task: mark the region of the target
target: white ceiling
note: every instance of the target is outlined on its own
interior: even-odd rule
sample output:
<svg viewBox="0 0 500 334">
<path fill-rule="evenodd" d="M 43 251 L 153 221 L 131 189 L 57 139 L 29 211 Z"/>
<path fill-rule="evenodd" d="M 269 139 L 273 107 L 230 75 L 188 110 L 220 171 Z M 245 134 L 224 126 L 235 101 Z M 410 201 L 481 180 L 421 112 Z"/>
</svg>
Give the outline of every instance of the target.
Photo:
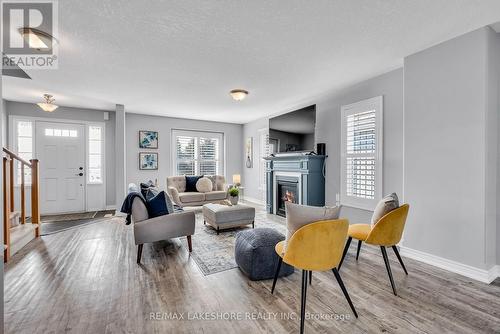
<svg viewBox="0 0 500 334">
<path fill-rule="evenodd" d="M 496 0 L 300 0 L 255 0 L 195 1 L 59 0 L 59 69 L 48 71 L 28 71 L 31 81 L 4 76 L 4 99 L 38 103 L 43 93 L 53 93 L 60 105 L 113 110 L 115 104 L 124 104 L 127 112 L 242 123 L 296 107 L 305 101 L 314 102 L 314 96 L 341 88 L 402 66 L 403 57 L 438 43 L 500 20 L 500 1 Z M 245 101 L 235 102 L 227 95 L 232 88 L 244 88 L 251 92 Z"/>
</svg>

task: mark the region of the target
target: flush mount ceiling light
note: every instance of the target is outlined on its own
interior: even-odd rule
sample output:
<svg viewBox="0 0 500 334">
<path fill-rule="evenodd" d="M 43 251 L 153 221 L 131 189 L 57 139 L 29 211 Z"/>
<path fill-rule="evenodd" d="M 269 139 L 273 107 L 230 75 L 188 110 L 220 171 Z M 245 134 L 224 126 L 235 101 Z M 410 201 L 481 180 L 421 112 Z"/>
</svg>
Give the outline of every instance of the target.
<svg viewBox="0 0 500 334">
<path fill-rule="evenodd" d="M 236 101 L 240 101 L 246 98 L 246 97 L 249 93 L 248 91 L 241 89 L 234 89 L 230 91 L 230 93 L 231 97 Z"/>
<path fill-rule="evenodd" d="M 50 50 L 54 44 L 58 42 L 56 38 L 49 34 L 43 31 L 33 28 L 25 27 L 21 27 L 23 28 L 19 28 L 19 32 L 28 43 L 30 48 L 35 49 L 39 51 L 46 50 Z"/>
<path fill-rule="evenodd" d="M 55 100 L 52 95 L 48 94 L 44 94 L 43 96 L 44 102 L 37 103 L 38 106 L 43 110 L 47 112 L 52 112 L 58 108 L 58 106 L 53 103 Z"/>
</svg>

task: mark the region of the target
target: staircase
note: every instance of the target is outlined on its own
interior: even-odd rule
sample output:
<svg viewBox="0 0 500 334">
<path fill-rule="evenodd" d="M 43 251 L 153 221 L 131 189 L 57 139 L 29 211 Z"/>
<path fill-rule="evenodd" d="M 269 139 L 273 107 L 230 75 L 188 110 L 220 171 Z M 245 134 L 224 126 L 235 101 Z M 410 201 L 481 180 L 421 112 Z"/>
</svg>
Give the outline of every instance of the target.
<svg viewBox="0 0 500 334">
<path fill-rule="evenodd" d="M 4 262 L 8 262 L 12 256 L 32 240 L 40 236 L 40 229 L 39 224 L 40 220 L 39 207 L 39 181 L 38 179 L 39 163 L 37 159 L 33 159 L 28 162 L 7 148 L 3 148 L 3 220 L 4 242 Z M 26 223 L 26 214 L 25 171 L 26 167 L 31 169 L 31 223 Z M 14 171 L 16 162 L 21 169 L 20 196 L 20 211 L 15 211 L 14 186 Z"/>
</svg>

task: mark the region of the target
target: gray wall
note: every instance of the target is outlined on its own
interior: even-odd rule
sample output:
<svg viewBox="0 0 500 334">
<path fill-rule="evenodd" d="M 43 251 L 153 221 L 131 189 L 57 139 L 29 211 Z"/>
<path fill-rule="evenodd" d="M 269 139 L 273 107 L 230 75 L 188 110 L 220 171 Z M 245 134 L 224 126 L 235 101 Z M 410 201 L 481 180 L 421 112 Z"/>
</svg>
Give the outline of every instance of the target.
<svg viewBox="0 0 500 334">
<path fill-rule="evenodd" d="M 316 142 L 322 142 L 326 143 L 328 157 L 326 167 L 327 171 L 326 182 L 326 205 L 336 205 L 336 195 L 340 193 L 340 140 L 341 136 L 340 117 L 340 110 L 341 106 L 380 95 L 384 95 L 384 155 L 383 164 L 384 172 L 383 193 L 395 192 L 401 195 L 403 194 L 403 69 L 398 69 L 361 83 L 339 92 L 325 95 L 313 100 L 304 102 L 303 105 L 316 104 Z M 247 195 L 254 198 L 261 198 L 257 183 L 250 181 L 258 178 L 258 165 L 254 163 L 254 168 L 244 170 L 245 190 Z M 371 212 L 346 207 L 343 211 L 344 216 L 350 218 L 351 223 L 364 222 L 368 221 L 371 216 Z M 244 131 L 245 137 L 252 136 L 257 137 L 257 130 L 268 125 L 268 119 L 264 118 L 244 125 Z M 298 110 L 299 106 L 289 110 Z"/>
<path fill-rule="evenodd" d="M 109 111 L 109 121 L 104 121 L 103 110 L 65 107 L 61 106 L 53 113 L 42 112 L 39 107 L 34 104 L 10 101 L 6 101 L 6 112 L 7 116 L 13 115 L 35 117 L 42 117 L 48 120 L 53 119 L 62 119 L 86 121 L 95 122 L 105 122 L 105 152 L 114 152 L 115 148 L 115 116 L 114 111 Z M 115 205 L 115 159 L 114 154 L 105 154 L 106 160 L 106 205 Z"/>
<path fill-rule="evenodd" d="M 248 123 L 243 126 L 243 134 L 245 142 L 248 137 L 253 137 L 253 165 L 251 168 L 247 168 L 245 164 L 243 164 L 242 183 L 245 187 L 245 191 L 244 195 L 255 200 L 265 201 L 264 192 L 263 190 L 259 189 L 259 182 L 260 178 L 259 171 L 260 158 L 262 155 L 260 151 L 259 139 L 259 130 L 269 128 L 269 122 L 268 118 L 262 118 L 255 121 Z M 241 158 L 242 162 L 245 162 L 245 151 L 242 151 Z"/>
<path fill-rule="evenodd" d="M 499 139 L 498 137 L 498 131 L 500 128 L 500 115 L 498 115 L 500 112 L 500 35 L 498 32 L 496 35 L 496 47 L 493 51 L 494 56 L 490 58 L 496 66 L 496 72 L 497 84 L 496 89 L 497 103 L 497 144 Z M 496 244 L 496 264 L 500 266 L 500 201 L 500 145 L 498 145 L 497 158 L 498 156 L 497 165 L 497 218 L 496 235 L 497 233 Z M 492 94 L 496 94 L 493 91 Z"/>
<path fill-rule="evenodd" d="M 488 74 L 490 70 L 488 62 L 492 32 L 489 28 L 483 28 L 405 58 L 404 64 L 405 106 L 404 122 L 405 142 L 405 198 L 412 205 L 405 232 L 404 246 L 479 268 L 489 269 L 492 251 L 491 239 L 485 235 L 494 231 L 496 223 L 496 179 L 487 179 L 494 177 L 497 157 L 495 128 L 497 124 L 494 106 L 488 103 Z M 490 119 L 496 124 L 487 124 Z"/>
<path fill-rule="evenodd" d="M 238 124 L 223 123 L 164 117 L 143 115 L 126 113 L 126 131 L 127 135 L 126 142 L 127 151 L 126 160 L 126 175 L 127 183 L 137 183 L 151 179 L 153 181 L 157 178 L 160 186 L 165 188 L 167 176 L 172 176 L 171 143 L 171 133 L 172 129 L 194 130 L 220 132 L 224 133 L 225 155 L 225 164 L 224 173 L 228 182 L 232 182 L 232 174 L 242 174 L 242 161 L 241 157 L 244 150 L 242 139 L 242 132 L 243 126 Z M 138 146 L 138 134 L 139 130 L 151 130 L 159 132 L 159 150 L 141 150 Z M 139 170 L 138 155 L 140 151 L 159 152 L 159 171 L 151 171 Z"/>
</svg>

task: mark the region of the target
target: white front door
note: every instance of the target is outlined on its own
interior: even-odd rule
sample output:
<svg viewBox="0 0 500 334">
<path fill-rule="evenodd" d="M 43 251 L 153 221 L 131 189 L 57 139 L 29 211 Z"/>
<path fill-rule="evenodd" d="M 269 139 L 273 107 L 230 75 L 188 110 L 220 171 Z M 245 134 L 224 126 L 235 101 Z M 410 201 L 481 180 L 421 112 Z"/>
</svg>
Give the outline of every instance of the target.
<svg viewBox="0 0 500 334">
<path fill-rule="evenodd" d="M 79 124 L 48 122 L 37 121 L 35 134 L 36 138 L 36 155 L 40 162 L 40 210 L 42 214 L 77 212 L 85 211 L 85 127 Z"/>
</svg>

